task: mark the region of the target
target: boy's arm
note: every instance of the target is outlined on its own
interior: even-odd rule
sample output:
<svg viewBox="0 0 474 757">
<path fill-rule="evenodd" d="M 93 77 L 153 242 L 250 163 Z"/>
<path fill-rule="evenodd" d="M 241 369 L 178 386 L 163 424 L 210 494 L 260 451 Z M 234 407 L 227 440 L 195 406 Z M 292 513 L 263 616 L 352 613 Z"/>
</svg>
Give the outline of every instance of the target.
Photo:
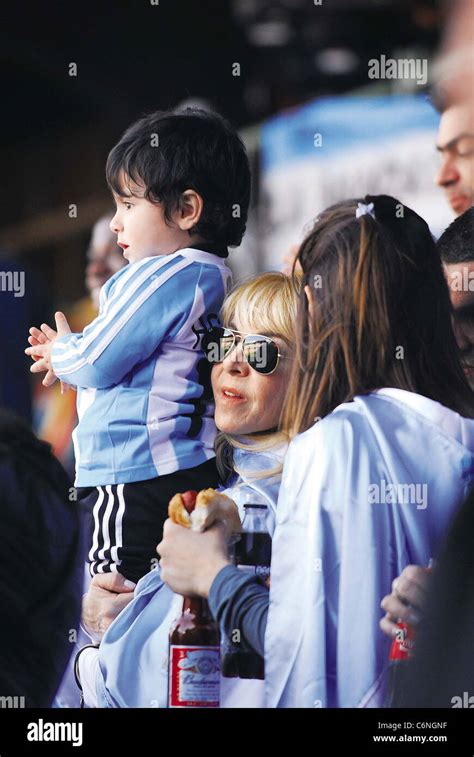
<svg viewBox="0 0 474 757">
<path fill-rule="evenodd" d="M 135 269 L 125 272 L 100 315 L 80 334 L 69 334 L 55 340 L 51 353 L 51 361 L 54 372 L 58 378 L 75 386 L 95 388 L 105 388 L 119 384 L 135 365 L 142 362 L 152 355 L 165 336 L 172 337 L 184 324 L 192 307 L 200 274 L 200 267 L 192 264 L 190 260 L 177 258 L 167 261 L 160 258 L 151 258 Z"/>
</svg>

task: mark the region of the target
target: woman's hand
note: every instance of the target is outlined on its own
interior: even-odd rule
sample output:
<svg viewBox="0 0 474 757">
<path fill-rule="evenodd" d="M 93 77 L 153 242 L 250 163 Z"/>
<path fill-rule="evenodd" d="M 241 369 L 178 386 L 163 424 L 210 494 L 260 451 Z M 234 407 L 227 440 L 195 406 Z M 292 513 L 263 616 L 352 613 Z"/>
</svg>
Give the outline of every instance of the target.
<svg viewBox="0 0 474 757">
<path fill-rule="evenodd" d="M 415 627 L 420 621 L 425 604 L 431 569 L 413 565 L 408 565 L 392 583 L 392 593 L 384 597 L 380 606 L 386 611 L 386 615 L 380 620 L 380 628 L 387 635 L 393 637 L 397 631 L 397 621 L 403 621 Z"/>
<path fill-rule="evenodd" d="M 83 596 L 82 609 L 82 623 L 88 634 L 97 642 L 101 640 L 105 632 L 112 622 L 124 608 L 133 599 L 135 584 L 118 573 L 105 573 L 95 575 L 92 580 L 87 593 Z"/>
<path fill-rule="evenodd" d="M 209 591 L 214 579 L 221 569 L 230 563 L 228 556 L 224 525 L 219 522 L 206 531 L 201 533 L 190 530 L 174 523 L 169 519 L 164 523 L 163 540 L 157 545 L 157 552 L 161 556 L 160 567 L 161 576 L 174 592 L 187 596 L 201 596 L 207 598 Z"/>
</svg>

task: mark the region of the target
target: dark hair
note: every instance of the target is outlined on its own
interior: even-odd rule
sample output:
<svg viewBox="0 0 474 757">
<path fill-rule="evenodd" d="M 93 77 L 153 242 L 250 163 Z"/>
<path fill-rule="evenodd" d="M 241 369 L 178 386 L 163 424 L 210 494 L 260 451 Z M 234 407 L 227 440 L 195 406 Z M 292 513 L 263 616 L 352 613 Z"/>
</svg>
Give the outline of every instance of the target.
<svg viewBox="0 0 474 757">
<path fill-rule="evenodd" d="M 144 195 L 149 201 L 163 203 L 164 217 L 169 223 L 172 213 L 181 206 L 182 193 L 188 189 L 195 190 L 204 200 L 202 216 L 191 232 L 201 236 L 205 242 L 235 246 L 239 245 L 245 231 L 250 195 L 250 168 L 246 150 L 238 134 L 224 118 L 215 112 L 189 108 L 183 111 L 158 111 L 141 118 L 129 127 L 109 154 L 106 166 L 106 177 L 110 188 L 118 195 L 124 196 L 123 177 L 145 187 Z"/>
<path fill-rule="evenodd" d="M 474 261 L 474 208 L 470 208 L 451 223 L 438 240 L 437 244 L 438 250 L 444 263 L 450 264 Z"/>
<path fill-rule="evenodd" d="M 451 321 L 452 309 L 439 255 L 427 224 L 419 215 L 392 197 L 381 195 L 341 202 L 324 211 L 300 247 L 298 258 L 304 273 L 303 286 L 309 286 L 313 295 L 313 306 L 310 314 L 306 296 L 301 298 L 297 321 L 297 353 L 283 415 L 283 429 L 291 436 L 312 426 L 317 417 L 321 418 L 333 411 L 339 404 L 383 387 L 395 387 L 424 395 L 468 417 L 474 417 L 473 396 L 463 372 Z M 358 203 L 373 204 L 374 217 L 369 213 L 356 217 Z"/>
</svg>

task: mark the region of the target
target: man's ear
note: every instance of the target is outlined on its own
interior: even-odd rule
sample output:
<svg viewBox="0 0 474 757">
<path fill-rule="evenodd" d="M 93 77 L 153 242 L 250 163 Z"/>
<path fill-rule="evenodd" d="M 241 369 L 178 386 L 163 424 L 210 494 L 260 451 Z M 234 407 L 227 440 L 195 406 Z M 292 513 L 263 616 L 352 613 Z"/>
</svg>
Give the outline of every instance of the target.
<svg viewBox="0 0 474 757">
<path fill-rule="evenodd" d="M 201 217 L 204 204 L 202 197 L 194 190 L 189 189 L 183 192 L 180 199 L 180 206 L 177 212 L 176 222 L 180 229 L 185 231 L 189 231 L 197 224 Z"/>
</svg>

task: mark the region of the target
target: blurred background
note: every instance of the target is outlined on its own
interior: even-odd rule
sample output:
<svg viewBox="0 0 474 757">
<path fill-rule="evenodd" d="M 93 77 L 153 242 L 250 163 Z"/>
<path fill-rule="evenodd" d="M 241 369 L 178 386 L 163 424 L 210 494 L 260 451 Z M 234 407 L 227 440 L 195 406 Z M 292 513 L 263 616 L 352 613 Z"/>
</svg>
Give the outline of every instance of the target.
<svg viewBox="0 0 474 757">
<path fill-rule="evenodd" d="M 142 0 L 67 3 L 51 1 L 47 3 L 5 4 L 1 11 L 2 118 L 0 122 L 1 180 L 0 246 L 3 271 L 25 271 L 27 284 L 24 298 L 2 295 L 2 322 L 21 383 L 29 381 L 28 363 L 23 354 L 29 324 L 51 321 L 55 309 L 75 310 L 78 329 L 92 312 L 94 284 L 111 272 L 89 261 L 89 286 L 85 274 L 93 224 L 113 208 L 103 174 L 107 154 L 126 127 L 143 113 L 184 104 L 204 104 L 220 111 L 238 127 L 250 153 L 254 179 L 252 205 L 247 235 L 241 248 L 230 253 L 236 279 L 266 268 L 279 268 L 290 245 L 301 240 L 305 226 L 328 204 L 348 196 L 387 192 L 396 196 L 422 214 L 438 234 L 454 216 L 433 179 L 437 164 L 435 141 L 439 116 L 428 100 L 429 81 L 422 83 L 414 79 L 369 79 L 368 64 L 371 58 L 418 58 L 431 62 L 439 44 L 443 23 L 443 4 L 430 0 Z M 8 396 L 0 368 L 1 405 L 18 400 Z M 107 241 L 106 223 L 97 237 L 99 246 Z M 31 411 L 26 404 L 19 409 L 27 416 Z"/>
</svg>

